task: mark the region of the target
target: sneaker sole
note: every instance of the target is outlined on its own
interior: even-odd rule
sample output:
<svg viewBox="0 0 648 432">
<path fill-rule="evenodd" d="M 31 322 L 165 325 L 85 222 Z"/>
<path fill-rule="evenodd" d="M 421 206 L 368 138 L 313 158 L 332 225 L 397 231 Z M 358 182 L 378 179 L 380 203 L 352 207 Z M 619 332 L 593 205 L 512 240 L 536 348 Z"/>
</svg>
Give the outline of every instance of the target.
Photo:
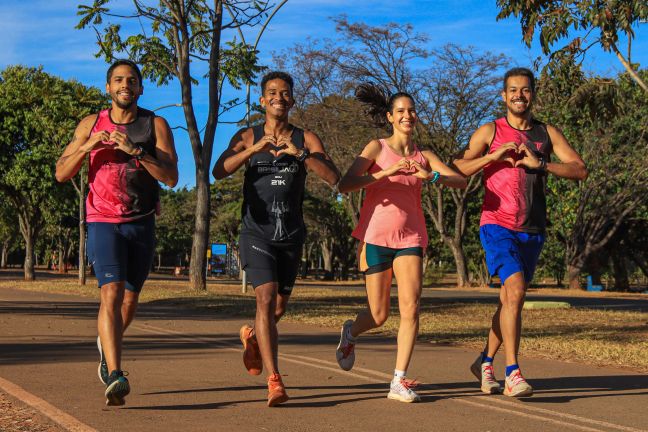
<svg viewBox="0 0 648 432">
<path fill-rule="evenodd" d="M 246 353 L 248 349 L 249 344 L 243 334 L 243 330 L 242 328 L 239 334 L 243 347 L 243 362 L 245 367 L 247 371 L 250 375 L 260 375 L 262 372 L 262 363 L 260 368 L 256 365 L 251 365 L 246 359 Z"/>
<path fill-rule="evenodd" d="M 113 384 L 106 389 L 105 393 L 107 406 L 121 406 L 125 404 L 125 398 L 130 392 L 130 387 L 128 382 L 115 381 Z"/>
<path fill-rule="evenodd" d="M 506 388 L 503 393 L 505 396 L 512 397 L 525 397 L 532 396 L 533 394 L 533 389 L 529 388 L 516 393 L 507 392 Z"/>
<path fill-rule="evenodd" d="M 420 402 L 420 397 L 413 399 L 407 399 L 397 394 L 394 394 L 390 392 L 387 396 L 388 399 L 399 401 L 399 402 L 410 403 Z"/>
<path fill-rule="evenodd" d="M 268 407 L 274 407 L 285 402 L 289 400 L 289 396 L 288 395 L 284 393 L 284 394 L 272 399 L 268 400 L 268 404 L 267 402 Z"/>
<path fill-rule="evenodd" d="M 348 368 L 343 366 L 340 361 L 343 359 L 343 354 L 341 350 L 341 345 L 345 329 L 345 326 L 348 321 L 346 321 L 343 325 L 340 334 L 340 341 L 336 349 L 336 359 L 340 368 L 346 371 L 350 371 L 353 367 L 355 361 L 355 357 L 353 362 Z"/>
<path fill-rule="evenodd" d="M 97 338 L 97 347 L 100 354 L 100 360 L 98 368 L 98 376 L 100 380 L 103 385 L 106 385 L 107 383 L 102 376 L 101 370 L 102 368 L 102 364 L 104 361 L 104 355 L 101 344 L 99 336 Z"/>
</svg>

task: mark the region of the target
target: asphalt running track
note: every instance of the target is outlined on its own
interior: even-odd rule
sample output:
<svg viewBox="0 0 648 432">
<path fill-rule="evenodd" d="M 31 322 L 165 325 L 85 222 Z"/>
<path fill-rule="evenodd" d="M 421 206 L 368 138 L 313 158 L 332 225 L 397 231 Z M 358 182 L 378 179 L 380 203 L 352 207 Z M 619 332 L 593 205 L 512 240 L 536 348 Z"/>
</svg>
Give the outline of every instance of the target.
<svg viewBox="0 0 648 432">
<path fill-rule="evenodd" d="M 409 405 L 385 399 L 395 356 L 395 340 L 378 336 L 363 337 L 358 345 L 356 366 L 352 372 L 340 371 L 333 355 L 338 337 L 337 330 L 285 323 L 280 324 L 280 365 L 291 400 L 282 407 L 271 409 L 265 406 L 266 387 L 263 377 L 249 377 L 242 367 L 238 333 L 242 320 L 217 319 L 207 311 L 174 309 L 173 303 L 144 304 L 126 339 L 124 366 L 129 372 L 132 389 L 125 407 L 111 408 L 104 406 L 103 389 L 96 376 L 95 320 L 97 308 L 95 301 L 79 297 L 0 289 L 0 390 L 36 409 L 70 431 L 218 431 L 222 430 L 253 431 L 400 431 L 648 431 L 648 377 L 633 372 L 546 360 L 522 359 L 524 371 L 537 392 L 533 397 L 517 400 L 499 395 L 483 396 L 468 369 L 476 353 L 461 349 L 427 344 L 417 345 L 409 375 L 423 383 L 419 390 L 423 402 Z M 500 379 L 503 365 L 495 363 Z"/>
</svg>

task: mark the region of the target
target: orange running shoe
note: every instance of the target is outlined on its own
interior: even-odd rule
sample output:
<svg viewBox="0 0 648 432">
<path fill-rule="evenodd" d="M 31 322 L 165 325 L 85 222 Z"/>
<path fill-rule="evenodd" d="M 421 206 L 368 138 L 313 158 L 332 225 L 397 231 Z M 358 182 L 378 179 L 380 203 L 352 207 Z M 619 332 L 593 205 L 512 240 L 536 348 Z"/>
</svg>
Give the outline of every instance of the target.
<svg viewBox="0 0 648 432">
<path fill-rule="evenodd" d="M 240 332 L 240 339 L 243 345 L 244 350 L 243 355 L 243 362 L 249 374 L 254 375 L 260 375 L 263 369 L 263 365 L 258 345 L 253 328 L 246 324 L 241 327 Z"/>
<path fill-rule="evenodd" d="M 285 388 L 280 375 L 278 374 L 272 374 L 268 379 L 268 401 L 267 403 L 269 407 L 273 407 L 287 401 L 289 398 L 285 390 Z"/>
</svg>

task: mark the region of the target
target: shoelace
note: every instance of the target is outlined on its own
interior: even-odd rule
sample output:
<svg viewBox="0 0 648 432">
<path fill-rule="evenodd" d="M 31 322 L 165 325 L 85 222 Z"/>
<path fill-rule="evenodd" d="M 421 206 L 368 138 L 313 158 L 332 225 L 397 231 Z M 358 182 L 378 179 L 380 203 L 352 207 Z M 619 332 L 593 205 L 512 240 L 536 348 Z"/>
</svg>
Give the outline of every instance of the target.
<svg viewBox="0 0 648 432">
<path fill-rule="evenodd" d="M 407 390 L 413 389 L 417 387 L 420 383 L 414 379 L 411 380 L 406 378 L 402 378 L 399 383 Z"/>
<path fill-rule="evenodd" d="M 341 350 L 343 354 L 343 358 L 346 359 L 354 350 L 354 346 L 356 345 L 350 343 L 345 346 L 341 348 Z"/>
<path fill-rule="evenodd" d="M 268 379 L 268 386 L 270 391 L 274 391 L 278 390 L 283 389 L 284 386 L 280 376 L 276 377 L 272 376 Z"/>
<path fill-rule="evenodd" d="M 519 371 L 518 371 L 510 375 L 509 375 L 509 380 L 512 384 L 511 388 L 512 387 L 524 382 L 526 382 L 526 380 L 524 379 Z"/>
<path fill-rule="evenodd" d="M 493 366 L 491 365 L 487 365 L 489 366 L 483 366 L 483 371 L 485 380 L 490 383 L 495 382 L 497 382 L 494 376 Z"/>
</svg>

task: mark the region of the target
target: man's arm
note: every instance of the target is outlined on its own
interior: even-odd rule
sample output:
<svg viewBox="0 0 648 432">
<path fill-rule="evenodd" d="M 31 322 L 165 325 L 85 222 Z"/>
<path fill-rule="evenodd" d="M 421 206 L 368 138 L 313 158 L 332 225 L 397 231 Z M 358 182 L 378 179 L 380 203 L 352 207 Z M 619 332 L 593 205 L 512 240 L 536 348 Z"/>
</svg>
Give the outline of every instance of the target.
<svg viewBox="0 0 648 432">
<path fill-rule="evenodd" d="M 327 154 L 321 141 L 317 135 L 309 131 L 304 131 L 304 146 L 311 154 L 303 161 L 308 170 L 313 172 L 331 186 L 335 186 L 340 181 L 340 172 Z"/>
<path fill-rule="evenodd" d="M 547 124 L 547 131 L 551 140 L 554 152 L 560 161 L 560 163 L 547 161 L 546 168 L 547 172 L 551 173 L 557 176 L 569 179 L 578 180 L 582 180 L 586 179 L 588 174 L 585 163 L 578 154 L 569 144 L 560 130 Z"/>
<path fill-rule="evenodd" d="M 235 172 L 250 159 L 253 154 L 266 150 L 271 145 L 276 144 L 276 138 L 271 135 L 264 135 L 258 142 L 253 144 L 254 135 L 252 128 L 246 128 L 240 130 L 233 136 L 227 149 L 221 154 L 214 167 L 212 173 L 215 178 L 219 180 L 231 175 Z"/>
<path fill-rule="evenodd" d="M 493 161 L 510 159 L 511 164 L 513 165 L 513 158 L 507 153 L 516 151 L 516 144 L 511 142 L 503 144 L 493 153 L 484 154 L 488 148 L 495 134 L 495 127 L 494 123 L 487 123 L 479 128 L 472 136 L 467 147 L 459 153 L 453 162 L 452 166 L 464 176 L 470 176 L 478 172 Z"/>
<path fill-rule="evenodd" d="M 101 131 L 96 133 L 91 136 L 90 134 L 98 115 L 94 114 L 86 117 L 78 124 L 71 141 L 66 147 L 56 163 L 56 171 L 55 176 L 58 182 L 64 182 L 70 179 L 76 175 L 80 168 L 86 155 L 94 148 L 103 141 L 109 141 L 109 134 L 105 131 Z"/>
<path fill-rule="evenodd" d="M 161 117 L 155 117 L 154 122 L 156 141 L 156 153 L 155 157 L 149 154 L 145 154 L 139 161 L 149 173 L 157 180 L 162 182 L 169 187 L 174 187 L 178 181 L 177 154 L 175 149 L 173 135 L 169 126 L 165 119 Z"/>
</svg>

